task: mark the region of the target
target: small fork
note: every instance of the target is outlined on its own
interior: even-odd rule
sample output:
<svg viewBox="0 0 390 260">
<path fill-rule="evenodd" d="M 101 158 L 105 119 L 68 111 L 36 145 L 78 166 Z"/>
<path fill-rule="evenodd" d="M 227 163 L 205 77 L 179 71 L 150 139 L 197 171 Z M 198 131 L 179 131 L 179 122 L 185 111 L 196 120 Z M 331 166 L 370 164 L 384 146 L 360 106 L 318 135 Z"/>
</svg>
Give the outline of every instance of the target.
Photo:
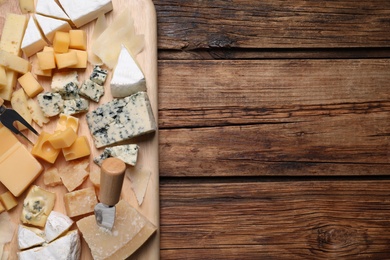
<svg viewBox="0 0 390 260">
<path fill-rule="evenodd" d="M 4 101 L 1 97 L 0 100 L 0 122 L 6 127 L 14 133 L 19 135 L 26 139 L 30 144 L 34 145 L 25 135 L 14 126 L 14 121 L 18 121 L 28 128 L 31 131 L 36 135 L 38 136 L 39 134 L 21 115 L 14 110 L 9 108 L 4 107 Z"/>
</svg>

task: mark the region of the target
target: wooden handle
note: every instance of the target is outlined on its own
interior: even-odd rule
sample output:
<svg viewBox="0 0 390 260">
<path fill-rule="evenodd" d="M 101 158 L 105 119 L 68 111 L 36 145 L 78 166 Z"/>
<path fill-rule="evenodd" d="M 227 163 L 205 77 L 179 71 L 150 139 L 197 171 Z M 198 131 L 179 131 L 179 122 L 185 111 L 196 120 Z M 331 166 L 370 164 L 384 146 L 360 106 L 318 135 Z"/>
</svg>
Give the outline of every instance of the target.
<svg viewBox="0 0 390 260">
<path fill-rule="evenodd" d="M 111 157 L 104 160 L 101 167 L 100 192 L 100 202 L 106 205 L 113 206 L 119 201 L 123 183 L 126 168 L 126 164 L 121 160 L 116 158 Z"/>
<path fill-rule="evenodd" d="M 0 97 L 0 105 L 1 107 L 4 103 L 4 100 Z"/>
</svg>

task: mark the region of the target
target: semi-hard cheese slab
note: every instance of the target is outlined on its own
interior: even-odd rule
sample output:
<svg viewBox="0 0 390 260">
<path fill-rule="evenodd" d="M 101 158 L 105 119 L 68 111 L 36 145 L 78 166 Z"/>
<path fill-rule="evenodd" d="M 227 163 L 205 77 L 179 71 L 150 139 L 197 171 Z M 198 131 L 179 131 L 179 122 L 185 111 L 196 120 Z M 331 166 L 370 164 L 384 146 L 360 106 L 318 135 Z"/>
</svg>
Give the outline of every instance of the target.
<svg viewBox="0 0 390 260">
<path fill-rule="evenodd" d="M 157 128 L 158 118 L 157 75 L 157 25 L 155 9 L 151 0 L 112 0 L 113 10 L 106 13 L 105 18 L 108 25 L 125 10 L 129 11 L 134 21 L 134 29 L 137 36 L 137 41 L 134 45 L 140 46 L 139 42 L 143 42 L 142 49 L 133 56 L 145 76 L 146 86 L 146 92 L 155 121 L 154 129 L 148 133 L 110 146 L 132 144 L 137 145 L 136 166 L 129 164 L 121 195 L 121 199 L 130 205 L 147 221 L 149 227 L 153 227 L 146 237 L 146 242 L 128 259 L 159 259 L 160 254 L 159 229 L 159 182 L 158 159 L 158 132 Z M 86 136 L 91 152 L 90 156 L 86 157 L 89 161 L 89 176 L 83 181 L 84 175 L 80 176 L 82 184 L 74 190 L 78 190 L 93 187 L 98 190 L 96 183 L 101 168 L 92 159 L 100 156 L 106 147 L 97 148 L 87 123 L 86 116 L 87 112 L 82 112 L 69 116 L 62 114 L 51 116 L 48 123 L 44 123 L 46 119 L 40 115 L 40 125 L 33 123 L 34 128 L 41 132 L 53 133 L 56 129 L 64 130 L 68 121 L 70 127 L 75 127 L 79 136 Z M 61 151 L 53 165 L 44 160 L 38 159 L 44 170 L 33 183 L 57 195 L 53 211 L 67 214 L 63 196 L 70 192 L 66 186 L 62 184 L 55 186 L 47 184 L 59 181 L 48 181 L 49 177 L 55 179 L 54 175 L 58 170 L 64 179 L 64 171 L 77 167 L 70 166 Z M 89 100 L 89 113 L 106 103 L 112 102 L 113 98 L 110 92 L 110 83 L 114 70 L 103 65 L 102 68 L 109 70 L 104 86 L 104 95 L 98 97 L 91 83 L 84 86 L 80 97 Z M 92 38 L 98 39 L 93 35 L 96 19 L 84 25 L 80 25 L 96 14 L 84 19 L 80 17 L 69 17 L 74 20 L 73 28 L 85 30 L 87 37 L 87 50 L 91 49 Z M 0 1 L 0 35 L 3 29 L 7 13 L 21 14 L 19 1 Z M 8 212 L 16 228 L 21 223 L 20 218 L 24 202 L 29 188 L 16 198 L 19 204 Z M 9 255 L 9 259 L 18 259 L 18 231 L 15 227 L 12 241 L 4 246 L 4 251 Z M 79 84 L 79 89 L 85 80 L 89 80 L 94 68 L 90 63 L 86 69 L 68 69 L 63 71 L 77 71 Z M 80 259 L 93 259 L 90 248 L 79 230 L 81 245 L 81 254 Z M 29 59 L 34 77 L 38 74 L 43 75 L 51 71 L 37 71 L 37 55 L 31 55 Z M 38 80 L 46 92 L 51 91 L 52 77 L 38 76 Z M 94 217 L 92 213 L 86 214 L 87 215 L 72 217 L 74 223 L 69 230 L 78 230 L 76 222 L 88 217 Z M 146 191 L 143 195 L 144 187 L 134 188 L 135 183 L 147 183 Z M 38 141 L 38 137 L 26 131 L 28 138 L 34 142 Z M 130 180 L 130 176 L 141 175 L 146 172 L 144 179 Z M 19 139 L 22 144 L 31 152 L 32 145 L 23 140 Z M 0 182 L 0 195 L 8 189 Z M 30 106 L 35 114 L 37 104 Z M 10 107 L 11 103 L 7 101 L 5 105 Z M 50 32 L 50 40 L 55 36 Z M 17 83 L 16 90 L 22 87 Z M 30 15 L 25 14 L 27 22 Z M 134 175 L 134 171 L 138 170 L 139 174 Z M 26 55 L 22 52 L 22 57 L 26 59 Z M 79 168 L 85 164 L 82 160 Z M 78 128 L 74 124 L 78 120 Z M 38 12 L 44 15 L 44 10 Z M 126 47 L 132 44 L 128 41 Z M 57 171 L 52 171 L 54 166 Z M 140 206 L 138 201 L 143 201 Z M 100 0 L 96 2 L 108 2 Z M 120 39 L 120 35 L 114 36 Z M 46 186 L 44 181 L 46 175 Z M 48 45 L 53 46 L 49 41 Z M 52 75 L 57 71 L 53 70 Z M 32 99 L 37 100 L 37 96 Z M 48 174 L 44 174 L 47 169 Z"/>
</svg>

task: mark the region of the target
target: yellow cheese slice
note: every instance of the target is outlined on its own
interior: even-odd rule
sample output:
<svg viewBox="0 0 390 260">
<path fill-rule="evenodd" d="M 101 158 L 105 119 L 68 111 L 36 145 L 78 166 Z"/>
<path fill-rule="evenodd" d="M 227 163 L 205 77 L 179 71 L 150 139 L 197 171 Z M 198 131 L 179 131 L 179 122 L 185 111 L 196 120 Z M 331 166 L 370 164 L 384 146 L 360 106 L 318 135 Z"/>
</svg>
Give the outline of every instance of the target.
<svg viewBox="0 0 390 260">
<path fill-rule="evenodd" d="M 15 91 L 14 91 L 11 98 L 11 102 L 12 108 L 16 111 L 30 124 L 32 123 L 32 117 L 27 105 L 27 97 L 23 89 L 24 88 L 21 88 Z M 19 130 L 23 130 L 27 127 L 17 121 L 17 126 Z"/>
</svg>

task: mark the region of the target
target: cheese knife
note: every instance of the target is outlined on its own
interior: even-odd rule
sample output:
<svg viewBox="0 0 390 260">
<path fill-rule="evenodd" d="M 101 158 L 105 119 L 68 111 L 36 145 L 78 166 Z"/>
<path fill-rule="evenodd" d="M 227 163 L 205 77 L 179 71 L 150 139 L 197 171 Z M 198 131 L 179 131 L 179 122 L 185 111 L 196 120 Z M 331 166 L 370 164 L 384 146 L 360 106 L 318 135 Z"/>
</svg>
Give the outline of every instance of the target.
<svg viewBox="0 0 390 260">
<path fill-rule="evenodd" d="M 112 157 L 111 157 L 104 160 L 101 166 L 100 185 L 100 189 L 99 198 L 100 202 L 95 206 L 94 210 L 96 221 L 98 226 L 111 230 L 114 226 L 116 210 L 115 206 L 119 201 L 123 183 L 126 168 L 126 164 L 122 160 Z"/>
</svg>

